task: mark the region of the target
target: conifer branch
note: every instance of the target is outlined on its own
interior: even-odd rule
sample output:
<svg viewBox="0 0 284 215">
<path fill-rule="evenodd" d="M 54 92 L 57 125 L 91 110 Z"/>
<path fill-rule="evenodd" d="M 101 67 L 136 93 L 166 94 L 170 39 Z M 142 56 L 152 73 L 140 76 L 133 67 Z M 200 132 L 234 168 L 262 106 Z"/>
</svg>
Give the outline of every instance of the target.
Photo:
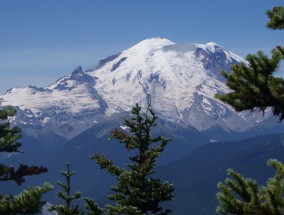
<svg viewBox="0 0 284 215">
<path fill-rule="evenodd" d="M 48 171 L 48 169 L 44 167 L 33 166 L 29 166 L 21 164 L 20 163 L 20 167 L 15 171 L 14 167 L 10 166 L 11 167 L 8 167 L 2 164 L 0 164 L 0 181 L 7 181 L 12 180 L 16 181 L 17 184 L 20 185 L 25 181 L 24 177 L 33 175 L 43 173 Z"/>
<path fill-rule="evenodd" d="M 30 187 L 26 190 L 22 191 L 19 195 L 13 196 L 11 195 L 1 196 L 0 201 L 0 214 L 6 215 L 11 214 L 33 214 L 38 212 L 42 207 L 44 203 L 41 199 L 42 194 L 43 194 L 53 189 L 53 187 L 50 183 L 46 183 L 41 186 L 35 187 Z"/>
<path fill-rule="evenodd" d="M 31 187 L 23 191 L 17 196 L 0 194 L 0 214 L 10 215 L 11 214 L 32 214 L 36 213 L 40 210 L 43 203 L 41 199 L 42 194 L 54 188 L 48 183 L 40 187 Z M 10 127 L 9 118 L 16 116 L 16 110 L 10 106 L 7 106 L 0 110 L 0 152 L 5 152 L 9 153 L 14 152 L 20 152 L 21 143 L 16 141 L 22 137 L 20 136 L 21 129 L 17 127 Z M 25 180 L 24 176 L 29 176 L 42 173 L 47 172 L 47 168 L 34 166 L 29 166 L 22 164 L 20 166 L 17 170 L 12 166 L 8 166 L 4 164 L 0 164 L 0 181 L 14 181 L 20 186 Z"/>
</svg>

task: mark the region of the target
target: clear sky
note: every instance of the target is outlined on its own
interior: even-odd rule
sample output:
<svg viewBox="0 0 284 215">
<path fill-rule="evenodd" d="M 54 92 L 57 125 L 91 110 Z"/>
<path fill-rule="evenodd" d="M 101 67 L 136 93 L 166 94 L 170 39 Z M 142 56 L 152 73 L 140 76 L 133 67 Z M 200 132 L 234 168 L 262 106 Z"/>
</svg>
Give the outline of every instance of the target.
<svg viewBox="0 0 284 215">
<path fill-rule="evenodd" d="M 59 78 L 72 72 L 77 66 L 81 65 L 86 70 L 96 65 L 98 60 L 126 49 L 146 38 L 155 37 L 164 37 L 176 43 L 205 43 L 213 41 L 233 52 L 244 57 L 250 53 L 256 53 L 259 49 L 269 54 L 272 47 L 276 45 L 284 45 L 284 32 L 270 30 L 265 27 L 267 20 L 265 11 L 279 5 L 283 5 L 283 1 L 279 0 L 152 0 L 50 0 L 46 1 L 40 0 L 0 0 L 0 94 L 4 93 L 8 88 L 29 85 L 41 87 L 51 84 Z"/>
</svg>

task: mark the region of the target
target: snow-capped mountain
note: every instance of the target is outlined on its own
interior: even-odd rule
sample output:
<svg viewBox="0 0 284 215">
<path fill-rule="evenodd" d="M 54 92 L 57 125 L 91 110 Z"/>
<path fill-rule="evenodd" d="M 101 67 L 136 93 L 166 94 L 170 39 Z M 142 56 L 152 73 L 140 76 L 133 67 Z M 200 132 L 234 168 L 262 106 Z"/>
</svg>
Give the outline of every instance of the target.
<svg viewBox="0 0 284 215">
<path fill-rule="evenodd" d="M 213 96 L 217 93 L 228 93 L 224 78 L 219 74 L 223 70 L 230 71 L 230 66 L 245 60 L 225 49 L 217 44 L 212 42 L 205 44 L 177 44 L 163 38 L 147 39 L 120 53 L 101 60 L 95 68 L 84 72 L 80 66 L 69 75 L 58 80 L 53 84 L 47 87 L 41 88 L 30 86 L 23 88 L 13 88 L 0 97 L 1 106 L 10 105 L 18 108 L 18 114 L 13 122 L 27 129 L 49 130 L 64 137 L 70 138 L 92 126 L 97 122 L 109 117 L 129 111 L 136 102 L 146 107 L 147 99 L 151 94 L 153 109 L 165 120 L 194 127 L 201 131 L 219 127 L 225 130 L 244 131 L 253 127 L 265 119 L 261 114 L 252 115 L 251 113 L 236 113 L 233 109 L 219 101 Z"/>
</svg>

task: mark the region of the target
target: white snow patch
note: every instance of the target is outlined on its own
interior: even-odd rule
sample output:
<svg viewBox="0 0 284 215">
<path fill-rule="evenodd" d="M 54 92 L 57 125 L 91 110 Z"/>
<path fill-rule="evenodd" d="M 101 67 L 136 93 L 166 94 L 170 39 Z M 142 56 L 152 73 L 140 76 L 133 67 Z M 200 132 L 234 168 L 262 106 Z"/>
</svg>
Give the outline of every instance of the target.
<svg viewBox="0 0 284 215">
<path fill-rule="evenodd" d="M 48 202 L 47 203 L 43 205 L 42 210 L 42 214 L 45 215 L 58 215 L 58 213 L 54 211 L 49 211 L 48 209 L 53 205 Z"/>
<path fill-rule="evenodd" d="M 129 126 L 120 126 L 121 129 L 126 130 L 128 127 Z"/>
<path fill-rule="evenodd" d="M 50 121 L 50 117 L 45 117 L 42 121 L 43 124 L 45 124 L 49 122 Z"/>
</svg>

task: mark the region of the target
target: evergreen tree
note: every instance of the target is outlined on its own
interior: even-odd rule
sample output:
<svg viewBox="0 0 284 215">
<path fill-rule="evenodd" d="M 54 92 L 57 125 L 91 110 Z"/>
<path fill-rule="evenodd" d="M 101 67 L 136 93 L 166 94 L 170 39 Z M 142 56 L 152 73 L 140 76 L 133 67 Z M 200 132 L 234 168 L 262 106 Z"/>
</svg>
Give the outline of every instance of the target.
<svg viewBox="0 0 284 215">
<path fill-rule="evenodd" d="M 36 213 L 40 210 L 43 203 L 41 199 L 42 194 L 45 193 L 53 188 L 50 183 L 46 183 L 40 187 L 31 187 L 26 190 L 22 191 L 20 194 L 15 196 L 9 195 L 0 194 L 0 214 L 10 215 L 15 214 L 31 214 Z M 5 153 L 19 152 L 21 145 L 22 144 L 16 141 L 21 138 L 20 131 L 22 130 L 17 127 L 10 127 L 9 118 L 15 116 L 16 112 L 12 107 L 7 106 L 0 110 L 0 152 Z M 0 181 L 14 181 L 20 186 L 25 180 L 24 176 L 29 176 L 42 173 L 47 172 L 47 168 L 43 167 L 31 166 L 20 164 L 20 168 L 16 169 L 12 166 L 8 166 L 4 164 L 0 164 Z"/>
<path fill-rule="evenodd" d="M 271 59 L 263 54 L 262 52 L 258 52 L 257 55 L 248 55 L 246 59 L 248 60 L 249 66 L 243 63 L 232 66 L 231 68 L 233 72 L 230 74 L 223 72 L 223 74 L 227 80 L 227 86 L 232 90 L 230 93 L 223 95 L 217 95 L 217 98 L 229 104 L 234 107 L 236 111 L 253 110 L 260 110 L 264 112 L 267 107 L 271 107 L 274 114 L 279 117 L 281 121 L 284 117 L 284 80 L 281 78 L 274 77 L 273 74 L 276 70 L 283 56 L 278 50 L 274 49 L 272 53 Z"/>
<path fill-rule="evenodd" d="M 263 112 L 270 106 L 274 115 L 279 117 L 280 122 L 284 119 L 284 79 L 275 77 L 274 74 L 284 56 L 284 47 L 278 46 L 273 49 L 271 58 L 265 56 L 262 52 L 258 52 L 257 55 L 247 55 L 248 64 L 243 63 L 232 66 L 232 73 L 230 74 L 223 72 L 224 77 L 227 79 L 227 86 L 231 89 L 230 93 L 223 95 L 216 95 L 216 97 L 234 107 L 236 111 L 250 110 L 253 111 L 258 110 Z M 218 185 L 221 193 L 216 194 L 220 204 L 217 208 L 217 212 L 225 214 L 260 214 L 258 215 L 271 214 L 276 215 L 284 214 L 284 182 L 283 178 L 284 172 L 284 165 L 276 160 L 269 160 L 268 165 L 273 166 L 276 170 L 275 177 L 268 179 L 266 186 L 260 188 L 255 180 L 245 178 L 238 173 L 229 168 L 228 173 L 233 179 L 227 178 L 225 181 L 227 186 L 220 182 Z M 267 12 L 269 19 L 267 27 L 280 30 L 284 28 L 284 7 L 275 7 Z"/>
<path fill-rule="evenodd" d="M 219 182 L 217 187 L 222 191 L 217 194 L 217 198 L 221 204 L 217 208 L 217 213 L 227 214 L 252 215 L 250 214 L 265 215 L 284 215 L 284 182 L 283 178 L 284 174 L 284 164 L 276 160 L 268 160 L 268 164 L 276 169 L 276 172 L 273 178 L 268 178 L 266 186 L 259 186 L 256 181 L 249 178 L 245 178 L 238 173 L 232 170 L 233 169 L 228 169 L 228 174 L 232 177 L 225 180 L 226 184 Z"/>
<path fill-rule="evenodd" d="M 284 118 L 284 80 L 281 78 L 275 77 L 274 74 L 279 66 L 280 62 L 284 59 L 284 47 L 278 46 L 272 50 L 272 55 L 270 58 L 259 51 L 256 55 L 248 55 L 247 58 L 248 64 L 242 63 L 231 67 L 232 73 L 230 74 L 222 72 L 223 76 L 227 79 L 227 86 L 232 90 L 230 93 L 223 95 L 216 95 L 217 98 L 234 107 L 236 111 L 250 110 L 252 111 L 259 110 L 264 112 L 267 107 L 272 107 L 273 114 L 279 117 L 281 122 Z M 280 30 L 284 28 L 284 7 L 274 7 L 273 10 L 267 11 L 267 14 L 270 19 L 267 25 L 268 28 Z"/>
<path fill-rule="evenodd" d="M 62 171 L 61 173 L 66 179 L 66 184 L 61 183 L 63 182 L 57 181 L 57 184 L 62 188 L 64 192 L 60 191 L 57 193 L 58 197 L 63 199 L 65 203 L 59 205 L 53 206 L 48 210 L 52 211 L 56 211 L 60 214 L 58 215 L 71 215 L 82 214 L 82 212 L 79 207 L 78 205 L 72 206 L 71 203 L 73 201 L 81 198 L 81 193 L 79 192 L 75 192 L 74 195 L 71 196 L 71 177 L 76 174 L 75 173 L 70 171 L 70 166 L 68 162 L 66 165 L 66 171 Z"/>
<path fill-rule="evenodd" d="M 130 215 L 146 215 L 150 214 L 155 215 L 169 214 L 172 210 L 168 209 L 163 209 L 161 205 L 162 202 L 171 200 L 173 197 L 172 193 L 174 189 L 172 184 L 168 182 L 162 182 L 158 179 L 152 177 L 156 165 L 156 161 L 163 149 L 170 140 L 160 136 L 156 137 L 151 136 L 151 130 L 156 124 L 156 114 L 152 111 L 150 103 L 149 104 L 146 111 L 142 116 L 141 111 L 141 107 L 136 104 L 136 106 L 132 108 L 132 118 L 124 120 L 124 124 L 129 130 L 130 133 L 116 129 L 112 131 L 111 138 L 117 139 L 124 145 L 127 150 L 132 151 L 133 156 L 129 156 L 130 163 L 128 164 L 126 170 L 115 165 L 112 160 L 109 160 L 102 155 L 94 154 L 91 158 L 96 160 L 102 169 L 106 169 L 112 176 L 116 176 L 118 181 L 117 185 L 112 187 L 114 194 L 108 196 L 110 200 L 115 201 L 115 205 L 107 205 L 108 214 L 115 215 L 121 214 Z"/>
</svg>

